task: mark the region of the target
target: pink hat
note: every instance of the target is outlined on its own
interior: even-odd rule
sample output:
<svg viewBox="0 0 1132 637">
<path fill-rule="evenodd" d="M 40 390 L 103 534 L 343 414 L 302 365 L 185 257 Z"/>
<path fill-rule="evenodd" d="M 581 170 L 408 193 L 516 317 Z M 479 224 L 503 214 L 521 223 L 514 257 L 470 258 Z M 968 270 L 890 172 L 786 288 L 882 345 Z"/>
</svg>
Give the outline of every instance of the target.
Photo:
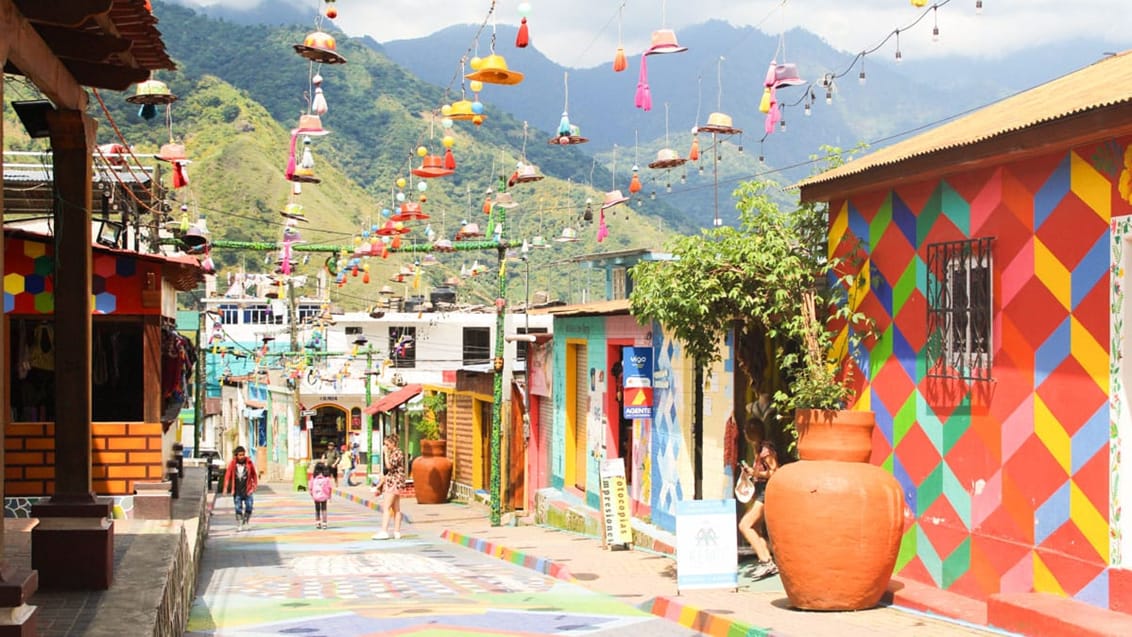
<svg viewBox="0 0 1132 637">
<path fill-rule="evenodd" d="M 601 204 L 601 211 L 629 201 L 629 197 L 624 196 L 620 190 L 615 190 L 605 193 L 602 205 Z"/>
<path fill-rule="evenodd" d="M 680 46 L 677 41 L 675 33 L 672 29 L 659 29 L 652 33 L 650 47 L 643 53 L 646 55 L 677 53 L 687 51 L 687 47 Z"/>
</svg>

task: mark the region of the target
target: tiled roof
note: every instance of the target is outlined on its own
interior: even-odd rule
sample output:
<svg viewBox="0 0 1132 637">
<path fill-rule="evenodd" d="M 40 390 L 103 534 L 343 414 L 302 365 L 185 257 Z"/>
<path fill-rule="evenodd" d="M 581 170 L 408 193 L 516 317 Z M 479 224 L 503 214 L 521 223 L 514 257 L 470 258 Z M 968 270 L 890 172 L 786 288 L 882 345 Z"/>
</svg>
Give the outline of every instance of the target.
<svg viewBox="0 0 1132 637">
<path fill-rule="evenodd" d="M 997 102 L 972 113 L 799 182 L 794 187 L 799 188 L 836 181 L 874 168 L 896 164 L 913 158 L 926 156 L 943 151 L 970 146 L 1010 133 L 1086 112 L 1132 101 L 1132 50 L 1105 58 L 1087 67 Z"/>
</svg>

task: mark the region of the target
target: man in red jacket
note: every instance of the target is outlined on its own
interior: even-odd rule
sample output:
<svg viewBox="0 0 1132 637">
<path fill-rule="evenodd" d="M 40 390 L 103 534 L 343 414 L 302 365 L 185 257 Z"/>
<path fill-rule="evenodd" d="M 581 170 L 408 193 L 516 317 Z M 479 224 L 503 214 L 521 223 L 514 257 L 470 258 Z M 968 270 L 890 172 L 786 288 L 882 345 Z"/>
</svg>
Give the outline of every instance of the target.
<svg viewBox="0 0 1132 637">
<path fill-rule="evenodd" d="M 242 446 L 237 446 L 234 452 L 234 456 L 228 465 L 225 476 L 223 492 L 233 494 L 237 525 L 237 533 L 247 529 L 252 512 L 254 499 L 253 495 L 258 484 L 258 477 L 254 462 L 246 455 L 246 449 Z"/>
</svg>

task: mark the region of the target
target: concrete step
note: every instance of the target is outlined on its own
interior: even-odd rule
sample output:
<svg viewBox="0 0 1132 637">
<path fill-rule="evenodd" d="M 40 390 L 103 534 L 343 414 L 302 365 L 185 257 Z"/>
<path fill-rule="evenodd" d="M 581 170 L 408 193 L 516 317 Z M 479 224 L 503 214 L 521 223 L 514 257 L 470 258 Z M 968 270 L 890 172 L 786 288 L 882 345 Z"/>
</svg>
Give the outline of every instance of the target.
<svg viewBox="0 0 1132 637">
<path fill-rule="evenodd" d="M 1068 598 L 1048 593 L 1013 593 L 992 595 L 987 601 L 987 622 L 990 626 L 1034 637 L 1060 637 L 1066 635 L 1077 637 L 1125 637 L 1132 634 L 1132 615 L 1104 609 Z"/>
</svg>

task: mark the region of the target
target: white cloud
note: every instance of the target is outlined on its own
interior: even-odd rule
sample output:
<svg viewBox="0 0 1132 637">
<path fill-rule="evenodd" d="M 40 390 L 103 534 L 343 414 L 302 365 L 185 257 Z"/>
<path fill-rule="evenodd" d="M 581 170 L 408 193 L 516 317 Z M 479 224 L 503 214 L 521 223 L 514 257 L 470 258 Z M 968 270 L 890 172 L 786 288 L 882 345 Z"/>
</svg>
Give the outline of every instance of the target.
<svg viewBox="0 0 1132 637">
<path fill-rule="evenodd" d="M 905 56 L 959 55 L 991 58 L 1037 45 L 1075 38 L 1088 38 L 1097 42 L 1096 58 L 1107 50 L 1128 48 L 1132 42 L 1132 14 L 1126 0 L 984 0 L 984 13 L 975 15 L 975 0 L 935 0 L 941 40 L 932 43 L 931 0 L 919 10 L 907 0 L 702 0 L 693 3 L 686 0 L 533 0 L 529 24 L 533 45 L 556 62 L 570 67 L 588 67 L 611 60 L 617 45 L 619 23 L 626 49 L 631 55 L 647 45 L 651 32 L 663 26 L 676 29 L 711 19 L 724 20 L 738 26 L 753 26 L 772 34 L 798 27 L 816 34 L 838 49 L 854 53 L 874 47 L 894 30 L 907 26 L 925 11 L 930 11 L 916 26 L 900 35 L 900 46 Z M 338 0 L 337 26 L 352 36 L 369 35 L 381 42 L 425 36 L 454 24 L 480 24 L 487 18 L 490 0 Z M 315 12 L 316 0 L 223 0 L 225 7 L 237 9 L 284 1 Z M 501 24 L 519 24 L 518 0 L 497 2 L 493 19 Z M 222 0 L 174 0 L 192 6 L 214 5 Z M 895 41 L 890 41 L 877 55 L 894 55 Z"/>
</svg>

